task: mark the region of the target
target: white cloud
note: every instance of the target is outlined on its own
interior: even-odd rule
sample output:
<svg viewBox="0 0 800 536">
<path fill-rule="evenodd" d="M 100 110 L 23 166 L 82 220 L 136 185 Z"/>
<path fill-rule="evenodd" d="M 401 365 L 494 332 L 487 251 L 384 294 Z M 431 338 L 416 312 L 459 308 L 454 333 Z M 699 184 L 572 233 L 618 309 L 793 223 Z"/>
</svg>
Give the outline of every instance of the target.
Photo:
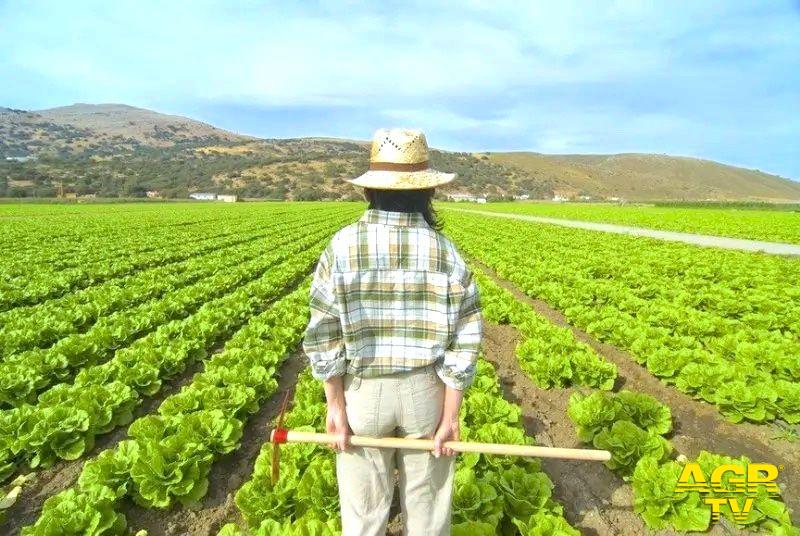
<svg viewBox="0 0 800 536">
<path fill-rule="evenodd" d="M 767 170 L 776 154 L 782 160 L 774 164 L 800 177 L 800 161 L 759 141 L 757 136 L 786 147 L 800 136 L 797 124 L 786 117 L 786 110 L 800 107 L 800 19 L 796 5 L 750 1 L 663 3 L 520 2 L 515 0 L 424 2 L 302 2 L 150 1 L 24 2 L 17 0 L 0 4 L 0 79 L 0 104 L 32 108 L 62 104 L 67 100 L 114 101 L 172 108 L 172 112 L 197 108 L 199 103 L 277 108 L 334 107 L 377 119 L 414 124 L 440 132 L 449 145 L 526 144 L 525 148 L 563 152 L 614 150 L 688 151 L 720 158 L 733 152 Z M 334 130 L 330 125 L 308 124 L 308 131 Z"/>
</svg>

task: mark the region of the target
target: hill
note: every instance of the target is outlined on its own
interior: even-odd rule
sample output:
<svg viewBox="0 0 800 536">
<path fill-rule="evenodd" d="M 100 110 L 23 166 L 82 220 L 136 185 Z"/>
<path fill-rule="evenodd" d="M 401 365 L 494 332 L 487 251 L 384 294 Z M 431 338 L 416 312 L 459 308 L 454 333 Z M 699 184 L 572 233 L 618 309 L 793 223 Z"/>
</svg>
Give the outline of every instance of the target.
<svg viewBox="0 0 800 536">
<path fill-rule="evenodd" d="M 360 192 L 341 179 L 361 174 L 368 165 L 369 142 L 328 138 L 281 139 L 257 139 L 228 132 L 198 121 L 119 104 L 76 105 L 46 110 L 30 111 L 0 108 L 0 196 L 52 196 L 62 192 L 103 197 L 156 195 L 183 198 L 196 191 L 238 194 L 245 197 L 263 197 L 279 199 L 327 199 L 360 198 Z M 456 188 L 500 197 L 521 183 L 536 197 L 549 196 L 553 186 L 549 180 L 528 181 L 527 173 L 463 153 L 433 151 L 434 165 L 459 172 L 464 180 Z"/>
<path fill-rule="evenodd" d="M 744 169 L 707 160 L 693 158 L 651 154 L 583 155 L 548 155 L 526 152 L 486 153 L 492 161 L 523 170 L 537 177 L 557 177 L 565 188 L 597 197 L 618 197 L 635 200 L 670 199 L 685 199 L 689 200 L 716 199 L 724 200 L 745 199 L 783 201 L 800 199 L 800 183 L 756 170 Z"/>
<path fill-rule="evenodd" d="M 260 139 L 229 132 L 199 121 L 120 104 L 78 104 L 33 112 L 0 107 L 0 196 L 53 196 L 61 192 L 106 197 L 151 195 L 184 198 L 191 192 L 204 191 L 280 199 L 344 199 L 361 197 L 358 190 L 342 180 L 362 173 L 368 166 L 368 142 L 330 138 Z M 600 198 L 619 197 L 632 200 L 657 199 L 740 199 L 777 200 L 800 199 L 800 184 L 779 177 L 704 160 L 658 155 L 545 155 L 534 153 L 470 153 L 432 150 L 433 166 L 460 174 L 457 182 L 441 190 L 441 195 L 457 192 L 496 197 L 526 194 L 533 198 L 550 198 L 556 192 Z"/>
<path fill-rule="evenodd" d="M 149 110 L 120 104 L 77 104 L 68 106 L 37 111 L 43 118 L 57 124 L 71 125 L 76 128 L 88 129 L 109 136 L 119 136 L 136 139 L 142 143 L 151 143 L 157 145 L 167 145 L 171 142 L 186 141 L 190 140 L 206 143 L 213 141 L 243 141 L 251 138 L 229 132 L 199 121 L 179 116 L 163 114 Z"/>
<path fill-rule="evenodd" d="M 36 111 L 29 111 L 0 108 L 0 152 L 7 156 L 26 156 L 66 155 L 84 152 L 109 153 L 134 150 L 143 147 L 168 147 L 184 144 L 202 144 L 245 141 L 251 138 L 234 134 L 199 121 L 120 104 L 74 104 L 74 105 Z"/>
</svg>

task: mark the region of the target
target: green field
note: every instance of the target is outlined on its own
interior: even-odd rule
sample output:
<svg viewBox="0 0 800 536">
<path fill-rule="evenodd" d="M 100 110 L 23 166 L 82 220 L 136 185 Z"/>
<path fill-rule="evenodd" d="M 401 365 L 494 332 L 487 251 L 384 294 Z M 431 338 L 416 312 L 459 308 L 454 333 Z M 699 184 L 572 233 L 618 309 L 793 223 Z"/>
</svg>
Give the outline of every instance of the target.
<svg viewBox="0 0 800 536">
<path fill-rule="evenodd" d="M 224 536 L 340 533 L 334 454 L 324 447 L 286 445 L 281 460 L 281 481 L 270 483 L 271 448 L 263 435 L 285 390 L 294 393 L 287 426 L 324 430 L 325 406 L 320 384 L 312 379 L 298 350 L 308 317 L 309 280 L 319 254 L 335 232 L 361 215 L 364 203 L 280 203 L 240 203 L 0 205 L 0 361 L 0 498 L 3 534 L 220 534 Z M 482 455 L 458 456 L 452 534 L 505 535 L 646 534 L 650 531 L 795 534 L 800 495 L 800 297 L 800 260 L 677 244 L 445 210 L 445 231 L 473 266 L 486 321 L 486 340 L 475 385 L 467 392 L 462 413 L 462 436 L 473 441 L 603 448 L 613 453 L 608 464 L 569 464 Z M 701 209 L 490 203 L 477 208 L 624 223 L 726 235 L 799 241 L 797 213 Z M 725 506 L 719 524 L 713 523 L 701 492 L 672 493 L 686 461 L 696 461 L 709 471 L 723 462 L 743 469 L 751 462 L 781 464 L 780 496 L 756 489 L 751 510 L 741 517 Z M 721 488 L 711 496 L 727 500 L 733 492 Z"/>
<path fill-rule="evenodd" d="M 586 221 L 618 224 L 659 230 L 674 231 L 796 244 L 800 244 L 800 211 L 784 211 L 728 208 L 707 208 L 662 207 L 647 205 L 617 205 L 590 203 L 512 202 L 508 203 L 492 203 L 477 205 L 470 203 L 448 203 L 441 206 L 532 215 Z"/>
</svg>

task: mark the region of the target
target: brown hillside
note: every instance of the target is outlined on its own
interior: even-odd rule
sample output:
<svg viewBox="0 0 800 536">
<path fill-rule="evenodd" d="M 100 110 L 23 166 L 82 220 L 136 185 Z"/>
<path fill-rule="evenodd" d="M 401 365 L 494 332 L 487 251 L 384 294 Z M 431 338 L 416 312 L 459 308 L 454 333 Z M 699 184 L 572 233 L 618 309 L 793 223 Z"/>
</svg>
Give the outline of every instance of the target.
<svg viewBox="0 0 800 536">
<path fill-rule="evenodd" d="M 564 185 L 593 196 L 606 197 L 619 197 L 635 200 L 662 199 L 717 199 L 721 200 L 746 199 L 781 201 L 800 199 L 800 183 L 756 170 L 744 169 L 706 160 L 692 158 L 650 154 L 588 155 L 547 155 L 525 152 L 489 153 L 493 161 L 523 170 L 536 176 L 557 177 Z"/>
<path fill-rule="evenodd" d="M 0 152 L 7 156 L 39 156 L 52 155 L 65 156 L 69 154 L 94 153 L 110 154 L 121 153 L 141 148 L 161 148 L 187 144 L 240 143 L 253 138 L 235 134 L 192 119 L 163 114 L 148 110 L 120 104 L 76 104 L 70 106 L 34 111 L 14 110 L 0 107 Z"/>
<path fill-rule="evenodd" d="M 202 122 L 178 116 L 163 114 L 149 110 L 121 104 L 79 104 L 42 110 L 34 112 L 47 121 L 61 125 L 68 125 L 78 129 L 88 129 L 111 137 L 120 136 L 159 146 L 169 145 L 170 141 L 210 138 L 228 141 L 241 141 L 252 138 L 231 133 Z M 162 132 L 173 134 L 170 136 L 158 135 Z"/>
<path fill-rule="evenodd" d="M 199 121 L 120 104 L 78 104 L 33 112 L 0 107 L 0 195 L 50 197 L 64 188 L 83 195 L 116 196 L 143 196 L 148 191 L 167 197 L 186 197 L 190 192 L 204 191 L 283 199 L 333 199 L 359 197 L 359 192 L 342 179 L 360 174 L 367 168 L 369 145 L 367 141 L 319 137 L 292 139 L 260 139 L 232 133 Z M 464 193 L 494 197 L 526 194 L 534 199 L 549 198 L 560 191 L 600 198 L 620 197 L 632 200 L 673 199 L 749 199 L 777 201 L 800 199 L 800 184 L 776 176 L 699 159 L 645 154 L 597 155 L 545 155 L 527 152 L 473 153 L 432 150 L 431 163 L 435 168 L 458 173 L 460 179 L 441 189 L 441 194 Z"/>
</svg>

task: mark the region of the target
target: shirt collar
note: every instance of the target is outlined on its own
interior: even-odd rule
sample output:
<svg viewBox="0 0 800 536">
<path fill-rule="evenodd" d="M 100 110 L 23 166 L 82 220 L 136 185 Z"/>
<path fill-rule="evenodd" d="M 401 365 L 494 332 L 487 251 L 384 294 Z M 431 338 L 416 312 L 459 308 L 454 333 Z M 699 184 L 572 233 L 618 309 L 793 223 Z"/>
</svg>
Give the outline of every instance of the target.
<svg viewBox="0 0 800 536">
<path fill-rule="evenodd" d="M 372 209 L 368 209 L 359 221 L 370 224 L 380 224 L 392 226 L 411 227 L 429 227 L 422 213 L 409 213 L 388 211 Z"/>
</svg>

